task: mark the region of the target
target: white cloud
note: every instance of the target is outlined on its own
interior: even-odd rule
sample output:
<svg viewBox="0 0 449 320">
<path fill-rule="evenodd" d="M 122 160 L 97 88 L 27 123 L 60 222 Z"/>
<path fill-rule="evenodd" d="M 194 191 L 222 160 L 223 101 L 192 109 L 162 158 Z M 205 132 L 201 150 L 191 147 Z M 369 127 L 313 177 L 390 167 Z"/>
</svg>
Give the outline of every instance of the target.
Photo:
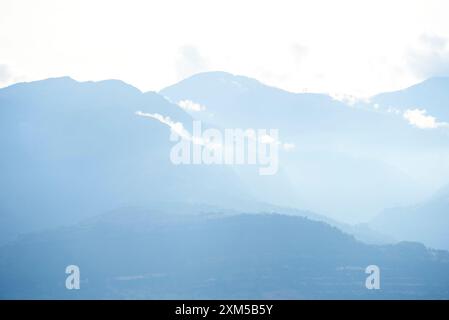
<svg viewBox="0 0 449 320">
<path fill-rule="evenodd" d="M 438 36 L 434 34 L 429 34 L 425 33 L 420 36 L 418 43 L 414 48 L 409 49 L 406 58 L 407 62 L 413 73 L 422 78 L 428 78 L 436 76 L 449 76 L 449 41 L 444 37 Z"/>
<path fill-rule="evenodd" d="M 206 110 L 206 107 L 198 103 L 196 103 L 190 100 L 182 100 L 178 102 L 178 106 L 179 106 L 183 109 L 189 111 L 193 111 L 197 112 Z"/>
<path fill-rule="evenodd" d="M 329 92 L 329 94 L 333 99 L 344 103 L 350 106 L 352 106 L 359 102 L 369 102 L 368 98 L 364 97 L 364 98 L 357 97 L 349 94 L 334 92 Z"/>
<path fill-rule="evenodd" d="M 438 122 L 436 118 L 430 115 L 427 115 L 427 111 L 426 110 L 416 109 L 409 109 L 411 110 L 406 110 L 403 115 L 405 119 L 407 119 L 410 124 L 415 126 L 421 129 L 434 129 L 442 127 L 449 127 L 449 124 L 447 123 L 442 122 Z"/>
<path fill-rule="evenodd" d="M 171 120 L 170 117 L 161 115 L 157 113 L 145 113 L 141 111 L 137 111 L 134 113 L 138 116 L 147 118 L 154 119 L 166 125 L 176 134 L 182 138 L 191 142 L 198 145 L 203 145 L 210 149 L 218 149 L 223 147 L 221 144 L 213 141 L 204 140 L 202 137 L 196 137 L 191 135 L 184 127 L 182 123 Z M 267 134 L 265 134 L 259 137 L 261 143 L 266 144 L 273 144 L 280 145 L 286 151 L 292 151 L 295 147 L 295 143 L 283 143 L 280 141 Z M 257 137 L 254 130 L 248 130 L 247 133 L 248 138 L 256 141 Z"/>
<path fill-rule="evenodd" d="M 179 79 L 183 79 L 197 73 L 207 71 L 207 62 L 205 58 L 201 55 L 197 47 L 190 45 L 185 45 L 179 48 L 176 63 L 176 71 Z"/>
<path fill-rule="evenodd" d="M 161 115 L 162 114 L 154 113 L 145 113 L 141 111 L 137 111 L 135 114 L 138 116 L 154 119 L 160 121 L 160 122 L 169 126 L 172 131 L 177 134 L 181 137 L 185 139 L 191 139 L 190 134 L 184 127 L 182 123 L 180 122 L 175 122 L 170 119 L 170 117 Z"/>
<path fill-rule="evenodd" d="M 170 119 L 170 117 L 166 116 L 156 113 L 145 113 L 141 111 L 137 111 L 135 114 L 138 116 L 144 117 L 157 120 L 162 123 L 166 125 L 171 129 L 172 133 L 176 134 L 183 139 L 190 141 L 194 144 L 203 145 L 207 147 L 216 148 L 215 145 L 206 141 L 201 137 L 195 137 L 191 135 L 189 131 L 186 130 L 181 122 L 176 122 Z"/>
</svg>

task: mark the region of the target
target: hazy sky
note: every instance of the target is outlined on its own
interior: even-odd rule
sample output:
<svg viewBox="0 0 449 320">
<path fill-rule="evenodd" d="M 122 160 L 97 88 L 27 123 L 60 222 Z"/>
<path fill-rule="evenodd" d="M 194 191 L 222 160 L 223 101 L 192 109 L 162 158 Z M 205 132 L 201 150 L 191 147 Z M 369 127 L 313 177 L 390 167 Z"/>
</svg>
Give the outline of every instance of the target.
<svg viewBox="0 0 449 320">
<path fill-rule="evenodd" d="M 245 0 L 207 1 L 161 1 L 31 0 L 0 0 L 0 87 L 16 82 L 68 75 L 78 80 L 121 79 L 143 90 L 158 90 L 194 73 L 210 70 L 221 70 L 256 78 L 266 83 L 297 92 L 305 91 L 339 93 L 362 96 L 403 87 L 435 75 L 449 75 L 449 1 L 391 1 L 297 1 L 249 1 Z"/>
</svg>

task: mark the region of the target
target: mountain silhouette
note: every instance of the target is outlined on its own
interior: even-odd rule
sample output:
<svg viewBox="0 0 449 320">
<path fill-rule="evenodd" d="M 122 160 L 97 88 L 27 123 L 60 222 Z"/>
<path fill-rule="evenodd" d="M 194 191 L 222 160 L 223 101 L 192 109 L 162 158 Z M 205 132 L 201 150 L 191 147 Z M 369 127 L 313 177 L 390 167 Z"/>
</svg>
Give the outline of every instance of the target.
<svg viewBox="0 0 449 320">
<path fill-rule="evenodd" d="M 428 200 L 419 204 L 412 206 L 386 209 L 371 222 L 370 226 L 376 230 L 382 230 L 383 233 L 393 235 L 398 239 L 422 242 L 432 247 L 442 249 L 449 250 L 449 235 L 447 231 L 449 227 L 449 186 L 442 189 L 435 195 Z"/>
<path fill-rule="evenodd" d="M 351 106 L 323 94 L 305 93 L 294 93 L 268 86 L 256 80 L 223 72 L 205 72 L 188 78 L 164 89 L 159 92 L 175 103 L 190 101 L 204 106 L 202 111 L 188 111 L 192 117 L 225 128 L 279 128 L 280 140 L 295 146 L 291 151 L 281 150 L 281 168 L 287 177 L 284 184 L 291 185 L 296 193 L 287 198 L 270 191 L 264 193 L 265 187 L 254 191 L 268 201 L 276 204 L 305 208 L 328 215 L 336 219 L 354 222 L 366 222 L 386 207 L 404 206 L 424 199 L 443 183 L 449 181 L 449 175 L 434 175 L 431 168 L 440 172 L 449 172 L 447 166 L 435 158 L 443 157 L 449 145 L 446 133 L 439 130 L 420 130 L 410 125 L 402 115 L 373 108 L 374 103 L 366 104 L 361 103 Z M 241 177 L 250 186 L 259 186 L 258 177 Z M 432 155 L 418 163 L 416 159 L 429 153 L 429 148 L 433 149 Z"/>
<path fill-rule="evenodd" d="M 0 147 L 2 151 L 0 162 L 0 184 L 1 240 L 5 241 L 19 233 L 70 223 L 125 205 L 142 205 L 167 200 L 234 205 L 238 206 L 250 200 L 238 178 L 227 166 L 173 166 L 169 157 L 173 143 L 169 141 L 170 128 L 156 120 L 137 116 L 136 111 L 162 114 L 177 122 L 186 123 L 187 129 L 192 123 L 192 118 L 179 108 L 155 93 L 143 93 L 122 81 L 81 82 L 65 77 L 14 85 L 0 90 Z"/>
<path fill-rule="evenodd" d="M 217 211 L 194 214 L 179 214 L 180 207 L 122 208 L 74 226 L 28 235 L 0 249 L 0 298 L 115 299 L 271 299 L 349 299 L 386 299 L 447 298 L 449 282 L 449 257 L 447 252 L 426 249 L 423 245 L 415 243 L 400 243 L 396 245 L 374 246 L 364 244 L 326 224 L 299 217 L 274 214 L 235 214 Z M 76 263 L 81 273 L 81 290 L 65 290 L 65 266 Z M 367 290 L 365 268 L 373 264 L 379 266 L 381 273 L 381 290 Z M 183 205 L 182 210 L 197 212 L 198 208 Z"/>
<path fill-rule="evenodd" d="M 349 105 L 324 94 L 294 93 L 271 87 L 253 79 L 222 72 L 210 72 L 193 76 L 158 92 L 143 92 L 119 80 L 79 82 L 67 77 L 17 84 L 0 90 L 0 245 L 0 276 L 1 298 L 330 298 L 448 298 L 448 253 L 437 249 L 447 249 L 448 164 L 445 157 L 449 142 L 445 128 L 424 130 L 412 125 L 403 115 L 412 100 L 444 122 L 444 105 L 425 98 L 433 95 L 444 100 L 447 83 L 444 78 L 431 79 L 408 89 L 374 97 L 371 101 Z M 202 120 L 205 128 L 280 129 L 279 173 L 272 176 L 260 176 L 252 166 L 174 165 L 169 158 L 172 143 L 168 124 L 141 114 L 157 114 L 191 131 L 194 119 Z M 71 293 L 64 289 L 64 267 L 73 263 L 81 265 L 83 276 L 83 292 Z M 382 271 L 382 291 L 365 289 L 365 268 L 372 264 L 379 265 Z M 202 105 L 197 111 L 185 110 L 185 105 Z M 394 108 L 394 112 L 387 111 L 384 106 Z M 432 197 L 434 191 L 447 185 Z"/>
<path fill-rule="evenodd" d="M 431 115 L 435 117 L 440 121 L 449 122 L 449 77 L 434 77 L 402 90 L 380 94 L 372 98 L 373 102 L 386 107 L 390 106 L 404 110 L 417 108 L 424 109 Z"/>
</svg>

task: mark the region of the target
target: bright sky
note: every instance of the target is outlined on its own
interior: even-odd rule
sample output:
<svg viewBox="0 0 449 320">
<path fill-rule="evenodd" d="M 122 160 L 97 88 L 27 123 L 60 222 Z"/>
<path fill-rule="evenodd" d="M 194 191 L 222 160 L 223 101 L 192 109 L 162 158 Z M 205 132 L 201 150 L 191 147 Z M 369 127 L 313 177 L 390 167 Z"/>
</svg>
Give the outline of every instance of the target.
<svg viewBox="0 0 449 320">
<path fill-rule="evenodd" d="M 121 79 L 143 90 L 158 90 L 195 73 L 210 70 L 220 70 L 253 77 L 265 83 L 293 91 L 325 92 L 363 96 L 404 87 L 434 75 L 449 75 L 449 1 L 374 0 L 286 1 L 279 0 L 269 1 L 228 0 L 224 1 L 168 0 L 153 1 L 113 0 L 100 1 L 92 0 L 0 0 L 0 87 L 16 82 L 68 75 L 78 80 Z"/>
</svg>

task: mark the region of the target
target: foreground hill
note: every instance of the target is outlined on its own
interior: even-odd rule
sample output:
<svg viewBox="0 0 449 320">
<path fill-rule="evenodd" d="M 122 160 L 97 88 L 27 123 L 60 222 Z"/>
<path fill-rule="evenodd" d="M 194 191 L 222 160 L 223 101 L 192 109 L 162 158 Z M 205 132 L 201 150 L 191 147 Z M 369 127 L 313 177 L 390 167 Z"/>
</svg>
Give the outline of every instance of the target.
<svg viewBox="0 0 449 320">
<path fill-rule="evenodd" d="M 326 298 L 387 299 L 449 298 L 449 256 L 447 252 L 430 250 L 417 243 L 400 243 L 396 245 L 378 246 L 366 245 L 324 223 L 312 221 L 305 218 L 273 214 L 236 214 L 205 211 L 194 214 L 180 215 L 162 208 L 149 210 L 134 208 L 126 208 L 109 213 L 75 226 L 26 236 L 21 239 L 0 248 L 0 298 L 124 298 L 161 299 L 270 298 L 321 299 Z M 81 273 L 81 290 L 65 290 L 65 267 L 71 264 L 79 265 Z M 374 264 L 379 265 L 381 272 L 381 290 L 369 290 L 365 288 L 365 267 Z"/>
</svg>

